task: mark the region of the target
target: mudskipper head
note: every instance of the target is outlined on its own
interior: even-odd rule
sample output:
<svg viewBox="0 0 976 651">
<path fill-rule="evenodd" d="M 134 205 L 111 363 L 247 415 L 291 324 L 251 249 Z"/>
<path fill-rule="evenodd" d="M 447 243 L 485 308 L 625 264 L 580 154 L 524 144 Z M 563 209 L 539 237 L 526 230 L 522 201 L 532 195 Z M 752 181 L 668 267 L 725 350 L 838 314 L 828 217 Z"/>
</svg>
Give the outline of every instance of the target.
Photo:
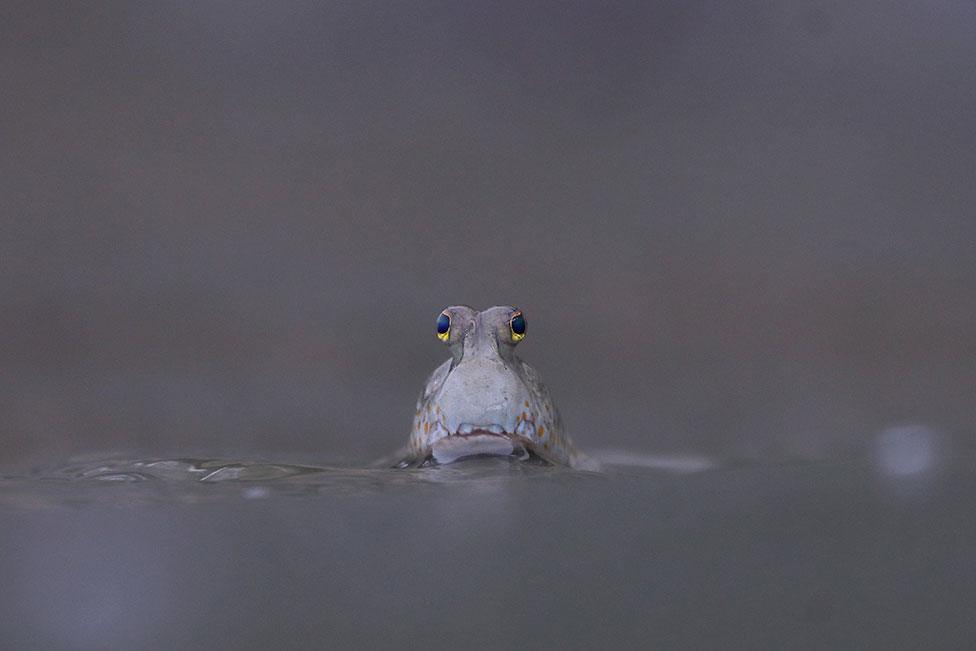
<svg viewBox="0 0 976 651">
<path fill-rule="evenodd" d="M 446 308 L 436 317 L 434 333 L 450 350 L 452 356 L 431 374 L 419 399 L 403 465 L 424 464 L 431 460 L 442 463 L 477 455 L 510 455 L 523 459 L 540 459 L 554 464 L 578 465 L 581 457 L 563 433 L 560 418 L 549 391 L 536 371 L 517 356 L 515 350 L 526 335 L 526 317 L 520 309 L 510 306 L 497 306 L 479 312 L 468 306 L 460 305 Z"/>
<path fill-rule="evenodd" d="M 449 347 L 452 358 L 446 375 L 430 394 L 430 403 L 440 416 L 438 420 L 446 435 L 469 435 L 479 433 L 514 435 L 525 407 L 532 399 L 530 390 L 523 375 L 522 365 L 514 350 L 526 335 L 526 320 L 521 310 L 511 306 L 497 306 L 479 312 L 467 306 L 451 306 L 442 311 L 436 320 L 436 336 Z"/>
</svg>

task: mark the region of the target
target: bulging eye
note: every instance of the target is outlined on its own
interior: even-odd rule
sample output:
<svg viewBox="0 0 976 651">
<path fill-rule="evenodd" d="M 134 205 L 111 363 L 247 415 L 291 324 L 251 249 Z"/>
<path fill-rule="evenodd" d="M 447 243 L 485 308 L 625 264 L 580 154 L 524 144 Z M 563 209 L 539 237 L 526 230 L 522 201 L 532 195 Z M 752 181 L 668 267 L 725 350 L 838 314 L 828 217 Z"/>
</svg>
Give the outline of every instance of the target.
<svg viewBox="0 0 976 651">
<path fill-rule="evenodd" d="M 450 314 L 443 312 L 438 317 L 436 323 L 436 336 L 441 340 L 446 342 L 449 337 L 451 322 Z"/>
<path fill-rule="evenodd" d="M 524 316 L 520 310 L 516 310 L 513 314 L 510 320 L 510 327 L 512 335 L 512 340 L 515 342 L 521 341 L 525 337 L 526 329 L 526 324 Z"/>
</svg>

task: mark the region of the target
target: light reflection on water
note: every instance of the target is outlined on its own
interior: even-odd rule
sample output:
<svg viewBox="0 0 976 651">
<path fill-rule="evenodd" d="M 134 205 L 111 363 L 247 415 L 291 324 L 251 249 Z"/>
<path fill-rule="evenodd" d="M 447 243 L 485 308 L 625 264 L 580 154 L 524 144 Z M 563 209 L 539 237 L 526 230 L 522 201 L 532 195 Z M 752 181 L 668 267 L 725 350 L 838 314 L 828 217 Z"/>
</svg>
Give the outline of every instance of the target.
<svg viewBox="0 0 976 651">
<path fill-rule="evenodd" d="M 493 484 L 523 481 L 583 481 L 604 478 L 603 474 L 560 467 L 525 463 L 510 458 L 484 458 L 448 465 L 409 469 L 360 466 L 324 466 L 242 460 L 181 458 L 177 459 L 119 459 L 87 460 L 39 470 L 27 476 L 0 478 L 5 488 L 0 494 L 0 504 L 25 507 L 57 506 L 61 504 L 75 505 L 84 500 L 134 504 L 143 501 L 184 501 L 219 500 L 238 495 L 247 499 L 260 499 L 276 495 L 351 494 L 422 487 L 433 484 L 452 484 L 483 490 Z M 107 491 L 105 484 L 140 484 L 127 490 Z"/>
</svg>

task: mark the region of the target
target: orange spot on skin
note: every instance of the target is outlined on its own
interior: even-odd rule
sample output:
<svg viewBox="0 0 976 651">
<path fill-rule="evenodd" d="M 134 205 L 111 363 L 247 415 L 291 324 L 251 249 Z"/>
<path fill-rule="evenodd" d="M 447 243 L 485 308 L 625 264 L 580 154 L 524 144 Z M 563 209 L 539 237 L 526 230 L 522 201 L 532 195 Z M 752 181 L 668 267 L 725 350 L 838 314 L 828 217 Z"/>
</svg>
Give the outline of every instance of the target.
<svg viewBox="0 0 976 651">
<path fill-rule="evenodd" d="M 529 403 L 526 399 L 526 401 L 524 401 L 524 405 L 527 409 L 529 407 Z"/>
<path fill-rule="evenodd" d="M 542 436 L 544 432 L 544 428 L 541 425 L 536 428 L 536 433 L 538 437 Z"/>
<path fill-rule="evenodd" d="M 428 433 L 429 433 L 430 428 L 430 424 L 429 422 L 425 422 L 424 424 L 424 428 L 425 434 Z"/>
</svg>

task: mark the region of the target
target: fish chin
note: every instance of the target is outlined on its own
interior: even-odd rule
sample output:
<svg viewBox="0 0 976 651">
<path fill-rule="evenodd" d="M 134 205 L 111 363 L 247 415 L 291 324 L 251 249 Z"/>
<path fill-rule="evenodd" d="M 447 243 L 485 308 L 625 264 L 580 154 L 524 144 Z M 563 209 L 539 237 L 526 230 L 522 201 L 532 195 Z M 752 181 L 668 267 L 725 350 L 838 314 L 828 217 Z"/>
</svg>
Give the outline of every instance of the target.
<svg viewBox="0 0 976 651">
<path fill-rule="evenodd" d="M 447 464 L 464 458 L 476 456 L 511 456 L 516 450 L 516 446 L 510 436 L 476 428 L 469 433 L 453 435 L 439 439 L 433 444 L 432 451 L 433 459 L 440 464 Z"/>
</svg>

